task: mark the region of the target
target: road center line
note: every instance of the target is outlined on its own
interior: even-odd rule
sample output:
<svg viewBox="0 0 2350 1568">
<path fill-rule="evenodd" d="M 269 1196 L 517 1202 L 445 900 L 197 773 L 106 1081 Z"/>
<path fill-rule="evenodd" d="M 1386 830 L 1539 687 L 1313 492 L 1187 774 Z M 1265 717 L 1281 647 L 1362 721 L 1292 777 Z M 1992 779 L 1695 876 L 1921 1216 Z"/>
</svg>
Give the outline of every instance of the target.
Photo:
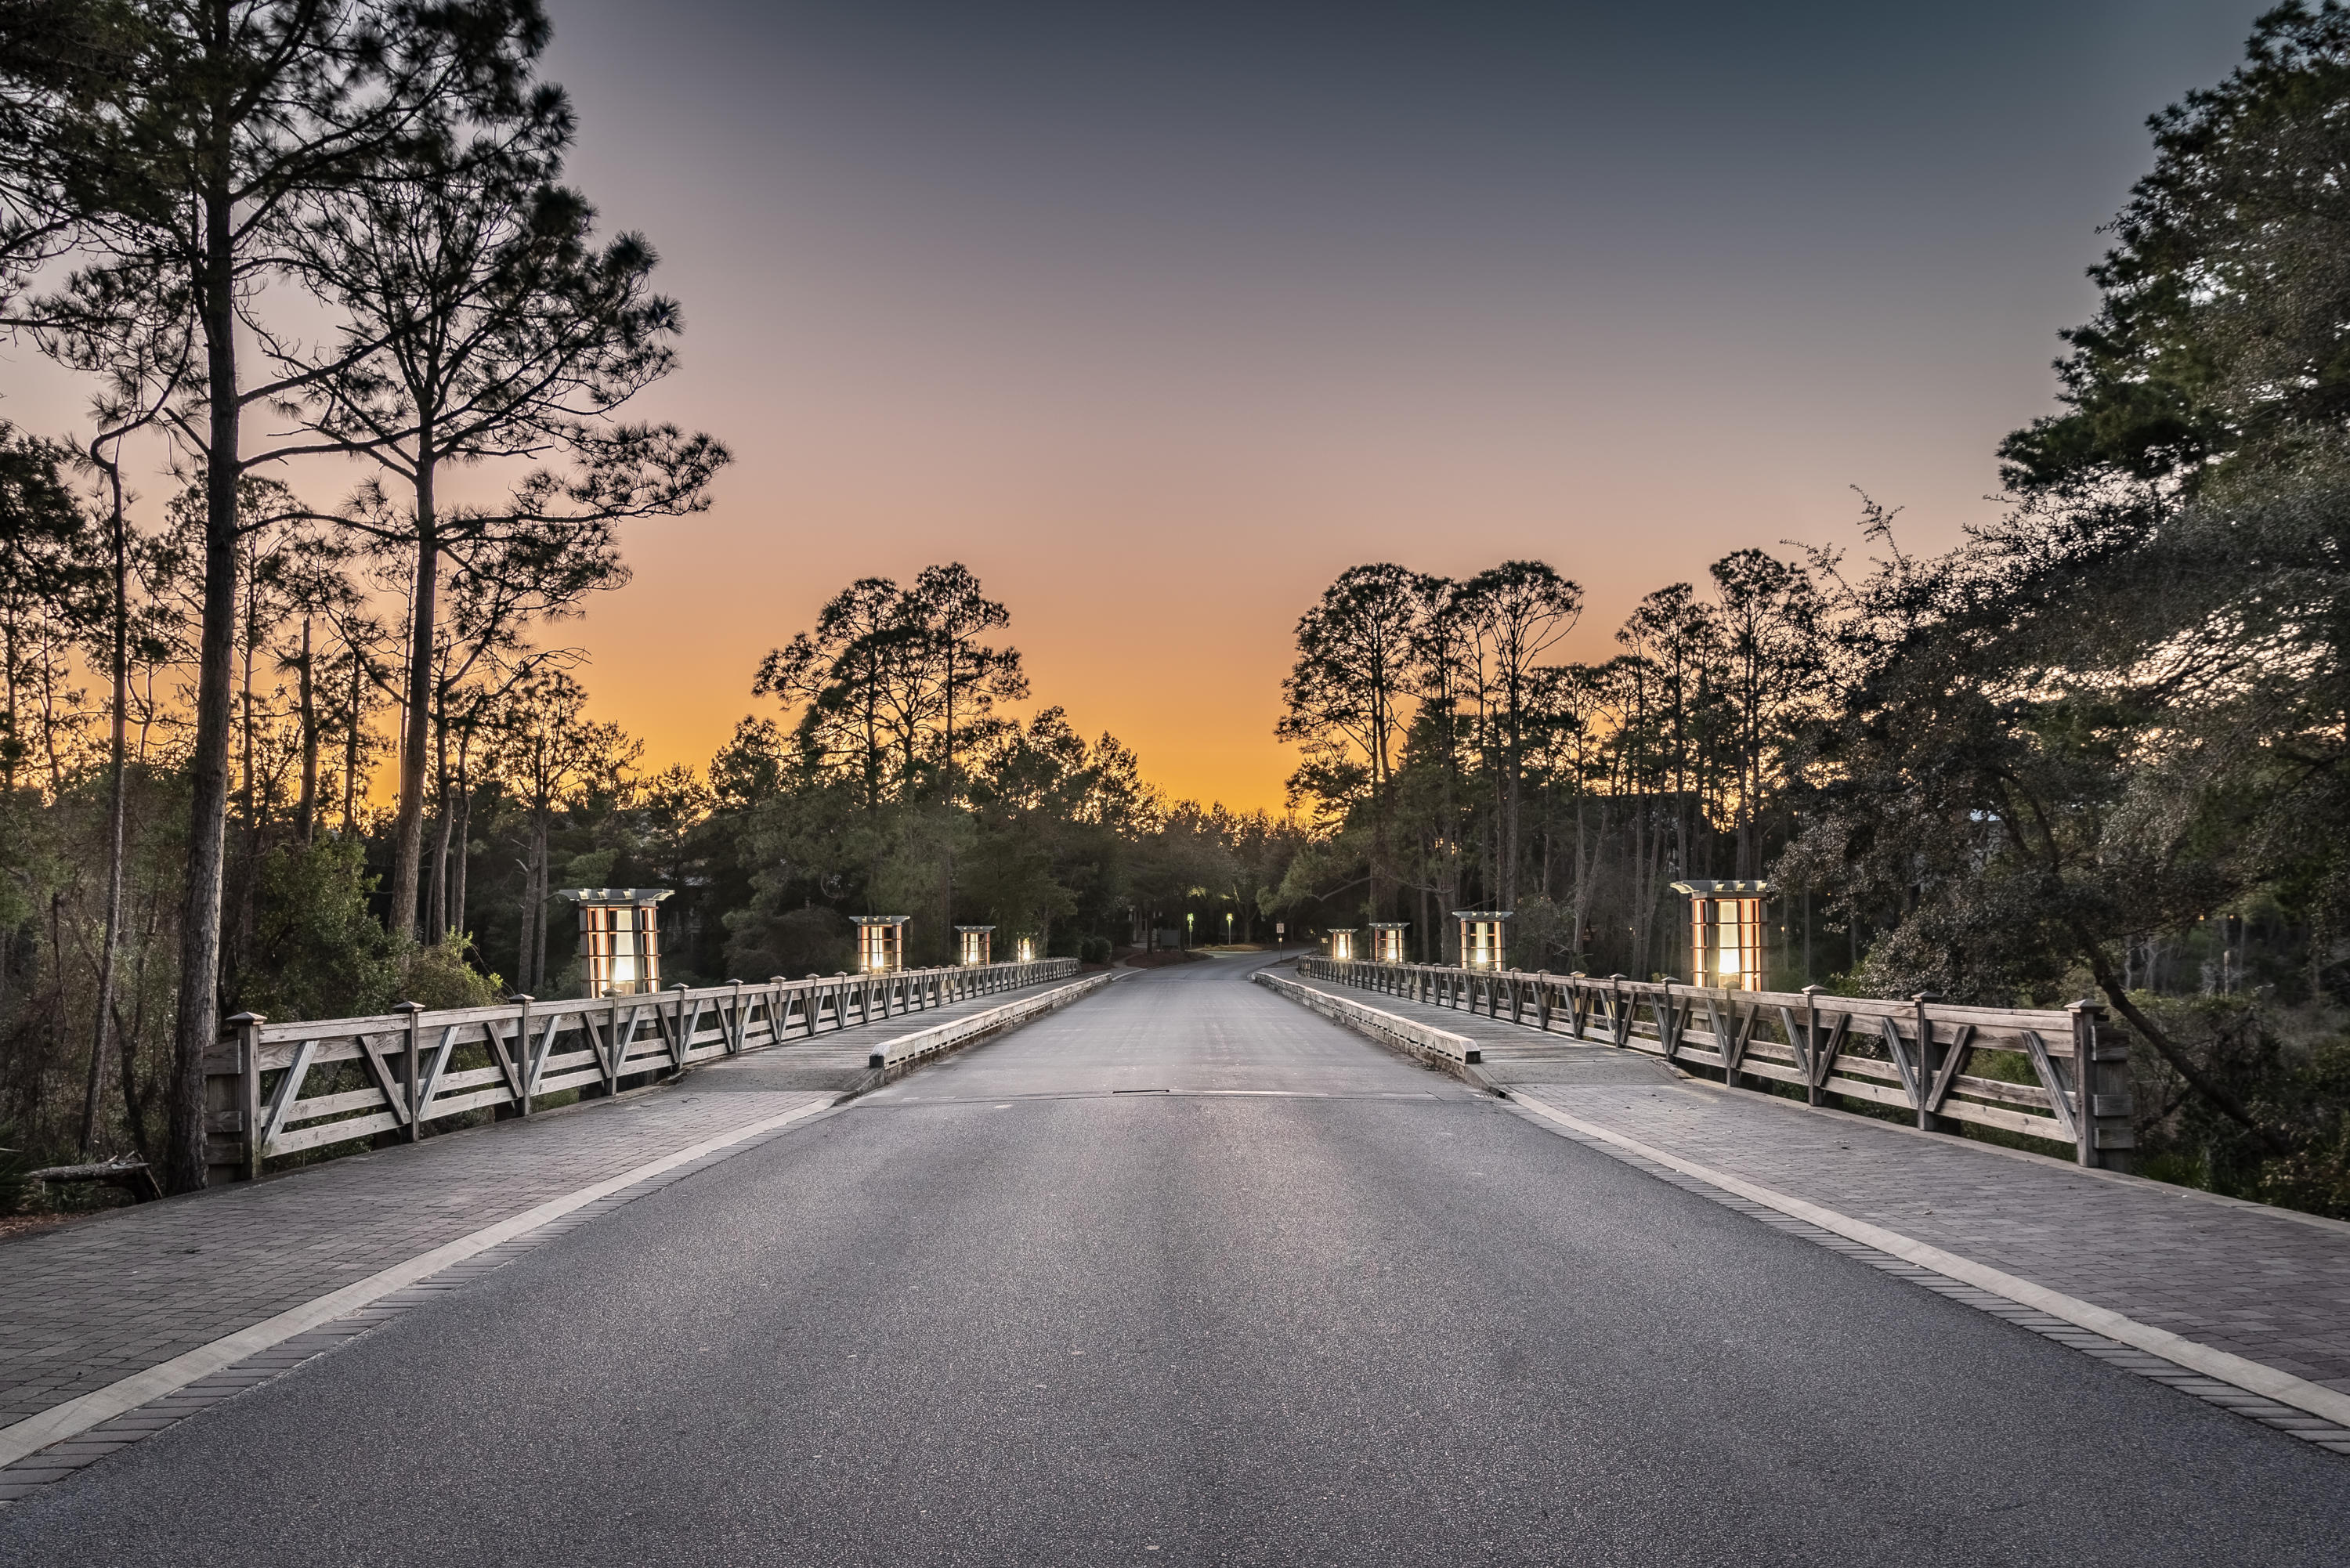
<svg viewBox="0 0 2350 1568">
<path fill-rule="evenodd" d="M 1887 1230 L 1711 1168 L 1574 1116 L 1535 1099 L 1512 1095 L 1512 1103 L 1544 1119 L 1916 1265 L 2032 1308 L 2189 1369 L 2350 1428 L 2350 1396 L 2197 1342 Z"/>
<path fill-rule="evenodd" d="M 737 1127 L 515 1215 L 118 1381 L 0 1429 L 0 1468 L 227 1368 L 301 1334 L 349 1314 L 463 1262 L 653 1177 L 832 1108 L 834 1100 L 823 1100 Z"/>
</svg>

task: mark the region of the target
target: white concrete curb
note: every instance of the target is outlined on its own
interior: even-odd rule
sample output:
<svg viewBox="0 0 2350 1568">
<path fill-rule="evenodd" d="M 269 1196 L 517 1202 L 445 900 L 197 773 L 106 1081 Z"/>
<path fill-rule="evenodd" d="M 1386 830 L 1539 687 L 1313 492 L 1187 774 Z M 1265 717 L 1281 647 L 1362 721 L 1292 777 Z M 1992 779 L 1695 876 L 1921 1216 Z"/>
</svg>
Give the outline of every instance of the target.
<svg viewBox="0 0 2350 1568">
<path fill-rule="evenodd" d="M 1005 1029 L 1073 1002 L 1110 981 L 1112 975 L 1104 971 L 1040 995 L 1029 997 L 878 1044 L 868 1056 L 868 1068 L 889 1072 L 954 1048 L 982 1035 Z"/>
<path fill-rule="evenodd" d="M 1252 978 L 1258 983 L 1320 1014 L 1398 1044 L 1420 1056 L 1433 1055 L 1455 1066 L 1476 1065 L 1482 1059 L 1478 1044 L 1469 1037 L 1441 1030 L 1311 987 L 1260 970 Z"/>
</svg>

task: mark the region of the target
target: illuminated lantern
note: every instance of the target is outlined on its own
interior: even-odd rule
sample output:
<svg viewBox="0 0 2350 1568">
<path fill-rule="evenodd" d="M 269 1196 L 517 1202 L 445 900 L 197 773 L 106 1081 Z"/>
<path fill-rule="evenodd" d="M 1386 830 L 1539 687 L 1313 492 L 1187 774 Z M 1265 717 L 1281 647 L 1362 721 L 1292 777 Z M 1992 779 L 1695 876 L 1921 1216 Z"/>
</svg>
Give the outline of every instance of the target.
<svg viewBox="0 0 2350 1568">
<path fill-rule="evenodd" d="M 1690 953 L 1695 983 L 1702 987 L 1753 991 L 1765 990 L 1763 903 L 1773 891 L 1765 881 L 1690 881 L 1672 883 L 1673 889 L 1690 899 Z"/>
<path fill-rule="evenodd" d="M 579 924 L 578 954 L 582 961 L 588 997 L 652 993 L 660 989 L 660 954 L 656 907 L 672 892 L 665 888 L 577 888 L 559 890 L 559 896 L 576 902 Z"/>
<path fill-rule="evenodd" d="M 1460 924 L 1460 955 L 1462 967 L 1476 970 L 1499 970 L 1505 967 L 1506 953 L 1503 925 L 1513 914 L 1510 911 L 1470 911 L 1456 910 L 1453 915 Z"/>
<path fill-rule="evenodd" d="M 1356 929 L 1334 929 L 1328 932 L 1331 960 L 1338 961 L 1351 961 L 1355 959 L 1354 940 Z"/>
<path fill-rule="evenodd" d="M 995 928 L 991 925 L 955 926 L 958 936 L 960 962 L 966 967 L 984 966 L 992 961 L 992 933 Z"/>
<path fill-rule="evenodd" d="M 1023 936 L 1019 941 L 1019 961 L 1025 963 L 1035 961 L 1035 942 L 1032 937 Z"/>
<path fill-rule="evenodd" d="M 1372 934 L 1373 961 L 1388 963 L 1401 963 L 1406 961 L 1404 934 L 1409 928 L 1409 922 L 1372 922 L 1368 928 Z"/>
<path fill-rule="evenodd" d="M 905 916 L 851 916 L 851 919 L 858 929 L 858 968 L 860 972 L 873 973 L 897 971 L 904 967 L 903 929 L 910 919 Z"/>
</svg>

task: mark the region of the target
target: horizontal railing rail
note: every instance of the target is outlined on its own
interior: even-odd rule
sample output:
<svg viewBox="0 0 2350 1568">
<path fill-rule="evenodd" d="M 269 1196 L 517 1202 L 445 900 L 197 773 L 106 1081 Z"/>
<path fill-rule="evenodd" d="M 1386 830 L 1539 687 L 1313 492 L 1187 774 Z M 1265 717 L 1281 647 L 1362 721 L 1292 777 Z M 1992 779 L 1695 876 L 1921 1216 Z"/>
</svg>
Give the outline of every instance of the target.
<svg viewBox="0 0 2350 1568">
<path fill-rule="evenodd" d="M 1953 1006 L 1922 994 L 1905 1001 L 1837 997 L 1813 986 L 1797 992 L 1754 992 L 1627 979 L 1307 958 L 1298 963 L 1301 974 L 1409 1001 L 1507 1020 L 1536 1030 L 1661 1056 L 1679 1067 L 1712 1069 L 1733 1087 L 1744 1077 L 1797 1085 L 1814 1106 L 1839 1095 L 1910 1111 L 1920 1128 L 1948 1132 L 1967 1122 L 2071 1147 L 2083 1166 L 2126 1169 L 2134 1143 L 2127 1047 L 2105 1023 L 2104 1006 L 2085 1000 L 2057 1011 Z"/>
<path fill-rule="evenodd" d="M 273 1023 L 249 1012 L 227 1021 L 221 1044 L 207 1057 L 207 1162 L 213 1180 L 256 1178 L 269 1158 L 387 1132 L 417 1139 L 430 1123 L 484 1107 L 511 1107 L 527 1116 L 540 1097 L 573 1088 L 616 1092 L 623 1080 L 681 1070 L 694 1062 L 874 1023 L 896 1016 L 1068 978 L 1080 967 L 1075 958 L 728 984 L 645 994 L 547 1002 L 522 996 L 488 1007 L 433 1011 L 410 1004 L 376 1017 Z"/>
</svg>

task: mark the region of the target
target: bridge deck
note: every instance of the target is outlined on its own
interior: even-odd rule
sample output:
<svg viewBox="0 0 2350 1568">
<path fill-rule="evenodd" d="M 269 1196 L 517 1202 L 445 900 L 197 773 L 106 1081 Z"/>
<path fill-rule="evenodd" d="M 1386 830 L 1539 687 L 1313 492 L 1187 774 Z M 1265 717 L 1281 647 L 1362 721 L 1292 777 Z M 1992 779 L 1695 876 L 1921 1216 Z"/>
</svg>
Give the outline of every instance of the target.
<svg viewBox="0 0 2350 1568">
<path fill-rule="evenodd" d="M 1678 1075 L 1652 1056 L 1559 1039 L 1523 1024 L 1303 978 L 1298 983 L 1476 1039 L 1484 1054 L 1480 1073 L 1514 1098 L 1542 1104 L 1618 1136 L 1937 1247 L 2350 1396 L 2350 1225 L 1914 1128 Z"/>
<path fill-rule="evenodd" d="M 2334 1454 L 2172 1392 L 1960 1293 L 1915 1289 L 1875 1258 L 1737 1213 L 1718 1196 L 1536 1116 L 1633 1115 L 1648 1138 L 1672 1128 L 1657 1106 L 1711 1106 L 1724 1096 L 1575 1049 L 1548 1057 L 1582 1082 L 1514 1086 L 1515 1104 L 1430 1072 L 1252 983 L 1242 960 L 1136 975 L 1067 1010 L 825 1114 L 827 1091 L 758 1085 L 787 1055 L 695 1075 L 673 1089 L 98 1220 L 0 1253 L 11 1286 L 57 1241 L 114 1249 L 68 1282 L 93 1293 L 144 1291 L 155 1317 L 236 1324 L 295 1293 L 217 1303 L 266 1261 L 275 1220 L 291 1255 L 406 1223 L 410 1250 L 481 1222 L 501 1183 L 576 1138 L 577 1180 L 616 1173 L 515 1218 L 561 1209 L 544 1245 L 405 1259 L 400 1293 L 334 1318 L 0 1475 L 0 1562 L 61 1568 L 105 1560 L 478 1563 L 1315 1562 L 1846 1563 L 2338 1565 L 2350 1470 Z M 2029 1181 L 2053 1174 L 2058 1204 L 2139 1187 L 1786 1107 L 1733 1102 L 1720 1113 L 1812 1128 L 1820 1146 L 1883 1138 L 1898 1195 L 1935 1191 L 1919 1149 Z M 1722 1165 L 1756 1134 L 1689 1115 L 1675 1137 Z M 1780 1188 L 1817 1163 L 1792 1144 Z M 633 1148 L 598 1150 L 639 1123 Z"/>
</svg>

